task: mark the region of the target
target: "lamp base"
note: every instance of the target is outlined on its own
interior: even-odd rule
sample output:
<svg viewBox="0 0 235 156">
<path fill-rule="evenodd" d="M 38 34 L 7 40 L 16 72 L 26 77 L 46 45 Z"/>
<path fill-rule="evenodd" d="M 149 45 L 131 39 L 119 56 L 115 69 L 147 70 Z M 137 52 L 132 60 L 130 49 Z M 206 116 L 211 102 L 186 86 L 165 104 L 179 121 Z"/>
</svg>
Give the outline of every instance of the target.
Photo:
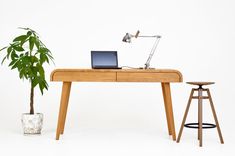
<svg viewBox="0 0 235 156">
<path fill-rule="evenodd" d="M 148 68 L 140 67 L 137 69 L 142 69 L 147 70 L 156 69 L 151 67 Z"/>
</svg>

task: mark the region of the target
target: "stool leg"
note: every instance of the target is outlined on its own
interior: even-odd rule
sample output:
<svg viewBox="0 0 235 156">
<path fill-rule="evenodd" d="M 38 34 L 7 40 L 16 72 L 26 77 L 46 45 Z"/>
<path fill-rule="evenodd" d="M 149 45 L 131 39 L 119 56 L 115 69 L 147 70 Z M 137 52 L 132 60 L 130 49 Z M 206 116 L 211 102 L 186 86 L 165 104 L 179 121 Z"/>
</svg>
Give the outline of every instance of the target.
<svg viewBox="0 0 235 156">
<path fill-rule="evenodd" d="M 201 148 L 202 144 L 202 89 L 199 89 L 198 92 L 198 105 L 199 111 L 198 109 L 199 113 L 198 111 L 199 119 L 199 132 L 198 130 L 199 134 L 198 132 L 199 138 L 199 145 Z"/>
<path fill-rule="evenodd" d="M 200 140 L 199 132 L 200 134 L 199 130 L 199 126 L 200 116 L 200 110 L 199 112 L 200 109 L 198 104 L 198 140 Z M 198 98 L 198 100 L 199 100 L 199 99 Z"/>
<path fill-rule="evenodd" d="M 188 102 L 185 112 L 182 122 L 180 130 L 178 135 L 177 142 L 178 143 L 179 143 L 182 133 L 184 126 L 187 116 L 190 106 L 194 92 L 194 89 L 192 89 L 191 92 Z"/>
<path fill-rule="evenodd" d="M 218 133 L 220 138 L 220 141 L 223 145 L 224 142 L 221 131 L 217 117 L 215 109 L 213 103 L 211 95 L 209 89 L 207 89 L 207 93 L 209 98 L 210 104 L 212 111 L 213 115 L 216 125 Z"/>
</svg>

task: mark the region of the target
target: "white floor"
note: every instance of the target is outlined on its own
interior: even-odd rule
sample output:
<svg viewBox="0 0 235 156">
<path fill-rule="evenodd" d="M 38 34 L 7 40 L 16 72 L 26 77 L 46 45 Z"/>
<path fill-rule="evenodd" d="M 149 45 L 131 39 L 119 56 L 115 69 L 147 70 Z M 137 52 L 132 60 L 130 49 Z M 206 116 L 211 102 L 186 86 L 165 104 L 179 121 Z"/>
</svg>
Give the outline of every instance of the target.
<svg viewBox="0 0 235 156">
<path fill-rule="evenodd" d="M 38 136 L 24 136 L 20 131 L 16 131 L 12 129 L 1 129 L 0 136 L 0 156 L 6 155 L 10 156 L 17 155 L 29 155 L 40 156 L 47 155 L 54 156 L 52 155 L 61 156 L 75 155 L 90 156 L 98 155 L 107 156 L 118 156 L 122 155 L 127 156 L 132 155 L 139 156 L 148 155 L 148 156 L 161 154 L 168 155 L 178 155 L 182 156 L 187 155 L 198 155 L 202 156 L 215 155 L 235 155 L 234 146 L 234 139 L 228 135 L 224 136 L 225 144 L 221 145 L 217 134 L 216 130 L 205 130 L 204 133 L 203 147 L 201 149 L 198 145 L 196 130 L 189 129 L 185 129 L 180 143 L 173 142 L 170 137 L 168 137 L 166 129 L 161 126 L 150 126 L 148 127 L 139 125 L 138 127 L 128 127 L 124 124 L 120 126 L 120 123 L 117 127 L 99 126 L 98 128 L 84 127 L 79 127 L 77 126 L 73 127 L 69 125 L 66 130 L 64 136 L 61 137 L 59 141 L 55 141 L 55 129 L 47 129 L 45 126 L 43 133 Z"/>
<path fill-rule="evenodd" d="M 108 93 L 99 89 L 99 96 L 96 91 L 89 90 L 89 85 L 83 88 L 82 85 L 73 88 L 66 122 L 65 133 L 58 142 L 55 139 L 55 135 L 59 105 L 59 92 L 54 96 L 47 94 L 45 98 L 52 99 L 51 103 L 41 102 L 46 104 L 37 105 L 37 110 L 41 109 L 44 114 L 44 125 L 42 134 L 38 136 L 24 136 L 22 133 L 20 118 L 21 113 L 28 108 L 22 108 L 22 105 L 15 105 L 14 101 L 7 105 L 3 105 L 0 115 L 0 156 L 30 155 L 39 156 L 53 155 L 60 156 L 78 155 L 83 156 L 131 156 L 129 155 L 141 156 L 145 155 L 150 156 L 155 156 L 159 154 L 168 155 L 206 156 L 235 155 L 235 132 L 235 126 L 230 123 L 234 123 L 232 102 L 226 104 L 221 100 L 225 99 L 217 95 L 214 96 L 217 113 L 224 139 L 225 144 L 220 144 L 218 135 L 216 129 L 203 130 L 203 148 L 198 147 L 197 134 L 197 130 L 184 128 L 183 134 L 180 143 L 174 142 L 168 135 L 163 102 L 160 87 L 156 90 L 149 92 L 147 91 L 156 86 L 146 85 L 141 89 L 121 93 L 123 88 L 127 89 L 135 86 L 125 86 L 117 85 L 115 86 L 106 84 L 103 88 L 111 91 Z M 177 135 L 179 130 L 186 104 L 188 91 L 183 91 L 180 96 L 174 96 L 174 111 L 176 131 Z M 205 102 L 204 109 L 204 116 L 205 122 L 213 122 L 212 114 L 208 105 Z M 197 105 L 192 105 L 189 114 L 187 122 L 194 121 L 197 116 Z M 172 87 L 173 95 L 177 95 L 177 90 Z M 141 84 L 136 87 L 141 88 Z M 86 98 L 89 94 L 91 98 Z M 96 87 L 100 88 L 101 84 Z M 78 87 L 82 91 L 77 90 Z M 79 92 L 80 94 L 74 94 Z"/>
<path fill-rule="evenodd" d="M 42 134 L 39 136 L 24 136 L 22 133 L 20 118 L 21 113 L 28 109 L 27 98 L 17 99 L 19 101 L 25 100 L 26 104 L 22 106 L 22 102 L 16 103 L 14 98 L 8 98 L 7 93 L 2 93 L 2 98 L 0 118 L 0 156 L 17 156 L 15 155 L 34 156 L 94 156 L 141 156 L 145 155 L 150 156 L 162 155 L 199 156 L 208 156 L 235 155 L 235 138 L 234 101 L 231 94 L 227 99 L 220 95 L 221 93 L 219 89 L 212 89 L 217 113 L 225 143 L 224 145 L 220 144 L 218 135 L 216 129 L 204 130 L 203 137 L 203 148 L 198 147 L 197 132 L 195 129 L 184 129 L 180 144 L 175 142 L 168 136 L 167 127 L 161 90 L 159 84 L 155 85 L 149 84 L 139 84 L 136 86 L 133 84 L 82 84 L 78 85 L 74 85 L 71 95 L 65 130 L 65 134 L 61 137 L 59 141 L 55 141 L 55 135 L 57 119 L 59 107 L 59 99 L 61 86 L 55 86 L 52 91 L 47 94 L 41 99 L 37 98 L 36 110 L 44 113 L 44 125 Z M 172 91 L 174 106 L 174 112 L 176 131 L 177 135 L 181 123 L 189 92 L 190 87 L 179 91 L 180 86 L 172 85 Z M 205 102 L 203 106 L 204 111 L 203 116 L 206 122 L 213 122 L 212 114 L 208 104 Z M 189 122 L 197 120 L 197 104 L 192 104 L 188 118 Z"/>
</svg>

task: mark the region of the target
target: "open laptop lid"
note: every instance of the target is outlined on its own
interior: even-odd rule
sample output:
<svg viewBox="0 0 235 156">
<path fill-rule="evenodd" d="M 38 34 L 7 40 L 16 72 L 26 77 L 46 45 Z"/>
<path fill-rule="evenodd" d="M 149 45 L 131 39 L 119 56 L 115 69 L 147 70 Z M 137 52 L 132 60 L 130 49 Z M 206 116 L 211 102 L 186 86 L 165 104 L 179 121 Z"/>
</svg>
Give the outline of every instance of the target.
<svg viewBox="0 0 235 156">
<path fill-rule="evenodd" d="M 95 69 L 119 69 L 118 64 L 118 62 L 117 51 L 91 51 L 91 60 L 92 68 Z"/>
</svg>

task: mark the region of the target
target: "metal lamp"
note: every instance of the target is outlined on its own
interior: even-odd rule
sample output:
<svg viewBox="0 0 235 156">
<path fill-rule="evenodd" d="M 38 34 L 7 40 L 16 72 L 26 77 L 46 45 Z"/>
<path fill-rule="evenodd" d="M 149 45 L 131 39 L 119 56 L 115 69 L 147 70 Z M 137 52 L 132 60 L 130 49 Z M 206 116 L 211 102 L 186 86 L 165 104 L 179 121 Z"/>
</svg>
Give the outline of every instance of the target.
<svg viewBox="0 0 235 156">
<path fill-rule="evenodd" d="M 135 35 L 129 34 L 131 33 L 125 33 L 127 34 L 123 37 L 122 41 L 124 42 L 131 43 L 131 38 L 136 37 L 134 38 L 141 37 L 147 37 L 156 38 L 156 39 L 151 50 L 148 58 L 145 64 L 144 70 L 145 69 L 150 69 L 150 62 L 155 52 L 160 40 L 161 36 L 158 35 L 148 36 L 139 35 L 140 31 L 138 30 Z"/>
</svg>

